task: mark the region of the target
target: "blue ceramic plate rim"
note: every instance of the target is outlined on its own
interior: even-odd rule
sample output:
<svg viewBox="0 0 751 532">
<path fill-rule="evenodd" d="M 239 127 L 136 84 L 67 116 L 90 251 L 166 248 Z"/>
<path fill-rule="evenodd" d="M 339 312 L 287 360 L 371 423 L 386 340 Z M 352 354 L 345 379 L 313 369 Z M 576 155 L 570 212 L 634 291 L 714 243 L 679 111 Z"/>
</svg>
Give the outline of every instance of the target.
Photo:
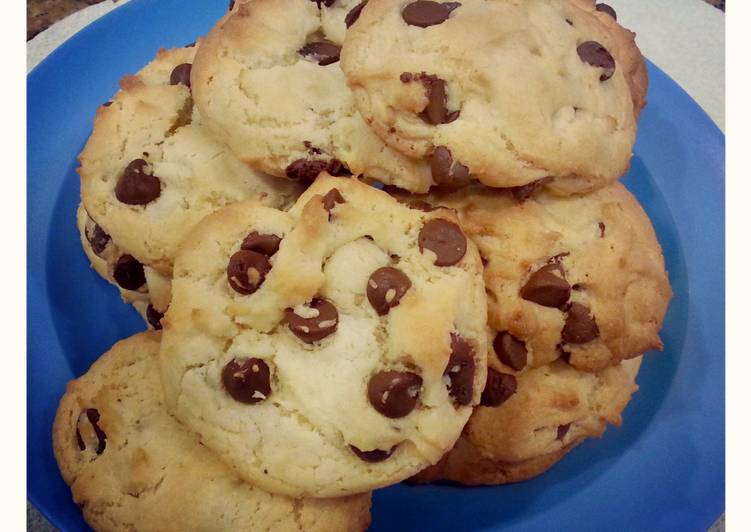
<svg viewBox="0 0 751 532">
<path fill-rule="evenodd" d="M 372 530 L 415 529 L 449 530 L 458 526 L 471 530 L 576 528 L 586 530 L 626 530 L 705 530 L 724 510 L 724 136 L 691 97 L 654 65 L 650 64 L 650 103 L 643 114 L 631 170 L 623 181 L 637 195 L 653 222 L 662 243 L 675 292 L 664 330 L 665 353 L 647 356 L 638 381 L 642 388 L 624 414 L 624 427 L 608 431 L 602 441 L 585 442 L 545 476 L 520 485 L 466 489 L 444 483 L 428 487 L 397 486 L 375 493 Z M 91 349 L 80 360 L 60 359 L 63 344 L 79 341 L 70 335 L 73 288 L 63 290 L 50 283 L 65 274 L 82 286 L 96 285 L 118 324 L 88 323 L 87 342 L 104 350 L 115 340 L 143 328 L 134 313 L 119 303 L 104 282 L 81 272 L 82 253 L 55 255 L 57 232 L 76 239 L 72 224 L 77 186 L 71 184 L 74 159 L 86 138 L 95 107 L 116 90 L 114 73 L 133 72 L 150 58 L 158 45 L 179 46 L 206 32 L 227 6 L 223 0 L 207 1 L 186 14 L 181 0 L 133 0 L 84 28 L 47 57 L 28 75 L 27 294 L 28 349 L 27 436 L 28 497 L 53 524 L 65 530 L 86 529 L 51 459 L 51 423 L 56 401 L 64 390 L 64 381 L 85 371 L 96 355 Z M 77 303 L 96 306 L 100 293 L 90 299 L 80 292 Z M 67 170 L 61 182 L 49 181 L 63 166 Z M 91 81 L 91 71 L 108 79 Z M 57 498 L 50 500 L 50 486 L 55 486 Z M 86 116 L 70 114 L 79 107 Z"/>
</svg>

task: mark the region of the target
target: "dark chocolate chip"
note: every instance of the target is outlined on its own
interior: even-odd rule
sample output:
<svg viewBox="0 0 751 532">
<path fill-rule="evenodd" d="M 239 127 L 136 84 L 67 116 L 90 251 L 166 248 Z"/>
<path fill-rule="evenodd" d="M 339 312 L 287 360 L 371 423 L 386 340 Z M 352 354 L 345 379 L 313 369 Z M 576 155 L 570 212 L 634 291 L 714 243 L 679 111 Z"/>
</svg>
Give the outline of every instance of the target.
<svg viewBox="0 0 751 532">
<path fill-rule="evenodd" d="M 334 4 L 335 0 L 309 0 L 316 3 L 319 9 L 320 9 L 322 4 L 326 7 L 329 7 Z"/>
<path fill-rule="evenodd" d="M 599 330 L 594 317 L 592 316 L 588 307 L 579 303 L 571 303 L 566 312 L 566 320 L 561 335 L 563 341 L 567 343 L 576 344 L 585 343 L 595 339 L 599 336 Z"/>
<path fill-rule="evenodd" d="M 144 285 L 146 281 L 145 277 L 144 268 L 142 264 L 132 256 L 127 254 L 119 257 L 115 265 L 113 272 L 113 276 L 118 285 L 123 288 L 129 290 L 137 290 Z"/>
<path fill-rule="evenodd" d="M 511 192 L 513 196 L 517 201 L 522 202 L 526 200 L 534 194 L 537 190 L 541 188 L 552 180 L 552 176 L 548 176 L 537 180 L 527 184 L 515 187 L 511 187 Z"/>
<path fill-rule="evenodd" d="M 341 204 L 345 203 L 345 200 L 337 188 L 333 188 L 326 193 L 323 197 L 322 203 L 325 210 L 329 212 L 334 208 L 336 204 Z M 329 214 L 329 218 L 331 218 L 331 214 Z"/>
<path fill-rule="evenodd" d="M 345 17 L 345 24 L 347 28 L 351 27 L 358 19 L 360 15 L 362 10 L 365 6 L 367 4 L 367 0 L 364 0 L 358 4 L 349 11 Z"/>
<path fill-rule="evenodd" d="M 409 72 L 404 72 L 400 74 L 400 81 L 404 83 L 407 83 L 413 80 L 413 74 Z"/>
<path fill-rule="evenodd" d="M 595 6 L 596 10 L 602 12 L 606 13 L 611 16 L 614 20 L 617 20 L 617 15 L 615 10 L 609 5 L 604 3 L 600 3 Z"/>
<path fill-rule="evenodd" d="M 161 321 L 164 315 L 164 314 L 155 309 L 152 304 L 149 304 L 146 311 L 146 315 L 148 323 L 152 326 L 154 330 L 161 330 L 162 326 Z"/>
<path fill-rule="evenodd" d="M 312 142 L 308 141 L 304 141 L 303 143 L 306 148 L 308 149 L 308 153 L 312 155 L 318 155 L 322 154 L 322 150 L 313 145 Z"/>
<path fill-rule="evenodd" d="M 105 249 L 110 240 L 110 236 L 97 224 L 95 222 L 90 232 L 88 227 L 86 227 L 84 232 L 88 242 L 89 242 L 93 251 L 97 256 L 101 256 L 101 254 Z"/>
<path fill-rule="evenodd" d="M 348 168 L 338 159 L 333 159 L 329 161 L 317 159 L 298 159 L 286 167 L 285 173 L 288 178 L 293 180 L 308 181 L 314 181 L 320 173 L 326 171 L 333 176 L 346 176 L 351 174 Z"/>
<path fill-rule="evenodd" d="M 159 178 L 152 173 L 151 166 L 143 159 L 137 159 L 130 162 L 126 167 L 120 176 L 115 187 L 115 194 L 118 200 L 129 205 L 145 205 L 158 198 L 161 192 L 161 184 Z"/>
<path fill-rule="evenodd" d="M 563 439 L 568 432 L 570 428 L 570 424 L 565 424 L 563 425 L 559 425 L 557 429 L 557 434 L 556 438 L 559 440 L 563 440 Z"/>
<path fill-rule="evenodd" d="M 369 463 L 375 463 L 383 461 L 389 458 L 392 454 L 395 449 L 395 446 L 389 450 L 383 450 L 377 449 L 369 451 L 363 451 L 351 444 L 349 447 L 355 455 L 362 460 Z"/>
<path fill-rule="evenodd" d="M 587 41 L 577 46 L 577 52 L 581 60 L 593 66 L 604 70 L 600 77 L 600 81 L 605 81 L 612 77 L 616 67 L 615 60 L 605 47 L 595 41 Z"/>
<path fill-rule="evenodd" d="M 192 65 L 189 63 L 184 63 L 175 67 L 172 71 L 170 77 L 170 85 L 177 85 L 181 84 L 187 86 L 189 89 L 191 86 L 191 73 Z"/>
<path fill-rule="evenodd" d="M 414 201 L 410 201 L 407 205 L 408 207 L 413 209 L 418 210 L 425 212 L 431 212 L 438 209 L 440 207 L 435 207 L 427 202 L 422 200 L 416 200 Z"/>
<path fill-rule="evenodd" d="M 108 107 L 114 102 L 110 101 L 107 101 L 102 104 L 103 107 Z"/>
<path fill-rule="evenodd" d="M 302 47 L 298 52 L 301 55 L 316 62 L 321 66 L 325 66 L 339 61 L 340 51 L 340 47 L 332 43 L 324 41 L 320 41 L 318 42 L 311 42 Z"/>
<path fill-rule="evenodd" d="M 450 396 L 454 399 L 454 403 L 459 406 L 469 405 L 472 400 L 475 370 L 474 350 L 469 342 L 458 334 L 451 333 L 451 353 L 444 375 L 448 377 L 449 381 L 448 387 Z"/>
<path fill-rule="evenodd" d="M 450 13 L 462 4 L 455 2 L 441 3 L 432 1 L 418 0 L 407 5 L 402 12 L 402 16 L 405 22 L 410 25 L 424 28 L 427 27 L 440 24 L 449 18 Z"/>
<path fill-rule="evenodd" d="M 569 25 L 573 27 L 574 26 L 573 22 L 569 19 L 565 19 L 566 23 Z"/>
<path fill-rule="evenodd" d="M 422 379 L 417 373 L 389 370 L 379 372 L 372 376 L 368 384 L 368 399 L 372 406 L 380 413 L 389 418 L 400 418 L 406 416 L 415 408 L 422 385 Z"/>
<path fill-rule="evenodd" d="M 514 375 L 510 374 L 501 373 L 491 368 L 488 368 L 487 381 L 479 403 L 483 406 L 496 407 L 500 405 L 510 398 L 517 391 L 517 381 Z"/>
<path fill-rule="evenodd" d="M 255 231 L 253 231 L 246 236 L 240 247 L 243 250 L 253 251 L 261 254 L 269 258 L 273 256 L 278 250 L 282 239 L 278 236 L 273 234 L 261 234 Z"/>
<path fill-rule="evenodd" d="M 78 447 L 82 451 L 88 448 L 94 449 L 97 455 L 102 454 L 106 447 L 106 442 L 107 436 L 98 424 L 100 417 L 98 410 L 93 408 L 87 408 L 82 411 L 79 416 L 76 425 L 76 436 Z"/>
<path fill-rule="evenodd" d="M 453 122 L 459 115 L 459 110 L 449 111 L 447 107 L 447 86 L 446 81 L 433 75 L 421 75 L 419 78 L 425 87 L 428 103 L 423 111 L 419 115 L 424 121 L 430 124 L 435 125 L 443 124 Z"/>
<path fill-rule="evenodd" d="M 341 161 L 337 159 L 333 159 L 329 162 L 327 171 L 330 175 L 335 176 L 350 176 L 353 174 L 346 165 Z"/>
<path fill-rule="evenodd" d="M 433 152 L 430 160 L 431 174 L 433 179 L 437 185 L 444 186 L 457 187 L 465 185 L 470 181 L 468 167 L 458 162 L 454 161 L 450 151 L 444 146 L 437 146 Z"/>
<path fill-rule="evenodd" d="M 234 358 L 225 365 L 222 371 L 222 382 L 225 389 L 232 398 L 239 402 L 247 404 L 255 404 L 268 398 L 271 393 L 271 379 L 269 366 L 265 361 L 257 358 L 238 359 Z"/>
<path fill-rule="evenodd" d="M 527 351 L 525 342 L 517 339 L 510 333 L 506 331 L 502 331 L 497 334 L 493 343 L 493 347 L 496 354 L 501 362 L 517 371 L 523 370 L 527 363 Z"/>
<path fill-rule="evenodd" d="M 536 271 L 529 279 L 520 291 L 520 296 L 524 299 L 548 307 L 559 308 L 569 300 L 571 288 L 569 284 L 566 280 L 564 271 L 562 265 L 556 263 L 551 264 L 547 264 Z"/>
<path fill-rule="evenodd" d="M 401 299 L 411 286 L 412 284 L 409 278 L 401 270 L 391 267 L 381 267 L 373 272 L 368 280 L 366 290 L 367 298 L 378 315 L 384 315 L 388 313 L 390 309 L 398 305 Z"/>
<path fill-rule="evenodd" d="M 228 282 L 232 289 L 241 294 L 248 295 L 254 293 L 261 285 L 264 281 L 266 276 L 271 269 L 271 265 L 267 257 L 258 252 L 242 249 L 231 256 L 227 267 L 227 274 Z"/>
<path fill-rule="evenodd" d="M 230 0 L 228 9 L 230 12 L 233 8 L 235 4 L 235 0 Z"/>
<path fill-rule="evenodd" d="M 317 311 L 317 315 L 309 317 L 303 317 L 295 313 L 293 309 L 289 308 L 285 310 L 285 320 L 293 334 L 306 343 L 313 343 L 322 339 L 330 335 L 336 331 L 338 324 L 338 312 L 335 306 L 327 300 L 317 298 L 312 300 L 308 307 L 313 310 Z"/>
<path fill-rule="evenodd" d="M 418 239 L 419 248 L 422 253 L 425 248 L 435 253 L 436 257 L 434 264 L 438 266 L 451 266 L 458 263 L 462 259 L 466 252 L 467 246 L 467 241 L 466 237 L 458 225 L 447 220 L 438 218 L 430 220 L 425 224 L 420 231 Z"/>
<path fill-rule="evenodd" d="M 605 225 L 603 222 L 598 222 L 598 227 L 600 232 L 600 236 L 602 239 L 605 235 L 606 226 Z"/>
<path fill-rule="evenodd" d="M 195 46 L 196 42 L 194 41 L 187 44 L 183 46 L 186 48 L 191 48 Z"/>
</svg>

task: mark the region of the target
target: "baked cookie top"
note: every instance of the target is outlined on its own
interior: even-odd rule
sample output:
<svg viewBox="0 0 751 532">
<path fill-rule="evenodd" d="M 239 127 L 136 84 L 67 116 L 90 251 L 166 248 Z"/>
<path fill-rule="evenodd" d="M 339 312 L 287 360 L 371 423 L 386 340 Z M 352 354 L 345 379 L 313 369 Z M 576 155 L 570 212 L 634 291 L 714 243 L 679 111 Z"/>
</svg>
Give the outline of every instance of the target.
<svg viewBox="0 0 751 532">
<path fill-rule="evenodd" d="M 109 104 L 98 109 L 92 134 L 80 156 L 81 195 L 83 204 L 90 217 L 115 241 L 121 250 L 166 276 L 171 274 L 173 258 L 179 244 L 195 223 L 211 212 L 228 204 L 253 197 L 263 204 L 279 207 L 290 205 L 301 191 L 300 187 L 251 170 L 232 155 L 227 146 L 210 135 L 193 109 L 190 86 L 190 64 L 195 48 L 180 48 L 159 52 L 154 60 L 135 76 L 126 76 L 121 83 L 122 88 Z"/>
<path fill-rule="evenodd" d="M 193 90 L 197 105 L 212 130 L 229 145 L 238 157 L 252 167 L 276 176 L 312 181 L 322 170 L 334 175 L 363 175 L 410 191 L 425 192 L 433 182 L 427 162 L 409 158 L 390 148 L 371 130 L 358 112 L 339 65 L 339 52 L 347 26 L 354 19 L 358 2 L 351 0 L 324 1 L 296 0 L 255 0 L 251 2 L 237 1 L 229 15 L 219 22 L 200 45 L 193 70 Z"/>
<path fill-rule="evenodd" d="M 71 487 L 74 501 L 80 506 L 87 522 L 96 530 L 158 530 L 162 531 L 215 530 L 286 531 L 290 530 L 347 531 L 365 530 L 369 522 L 370 494 L 362 494 L 333 500 L 319 499 L 296 500 L 268 493 L 241 480 L 168 413 L 164 405 L 157 361 L 161 333 L 152 332 L 139 334 L 117 343 L 93 365 L 85 375 L 69 384 L 58 408 L 53 428 L 54 452 L 63 477 Z"/>
<path fill-rule="evenodd" d="M 641 356 L 593 373 L 579 371 L 560 360 L 525 372 L 516 377 L 503 398 L 497 395 L 491 405 L 476 408 L 457 444 L 438 464 L 419 473 L 415 480 L 423 482 L 441 479 L 452 480 L 468 484 L 496 484 L 523 481 L 544 472 L 574 447 L 589 437 L 600 437 L 609 424 L 620 426 L 622 412 L 639 386 L 634 383 L 641 363 Z"/>
<path fill-rule="evenodd" d="M 395 483 L 438 461 L 458 437 L 485 385 L 487 337 L 485 297 L 480 256 L 457 224 L 456 216 L 446 208 L 427 213 L 401 205 L 386 193 L 355 180 L 321 175 L 288 212 L 235 204 L 205 219 L 183 244 L 176 261 L 172 303 L 165 317 L 161 361 L 166 395 L 171 411 L 243 477 L 267 490 L 297 496 L 337 496 Z"/>
<path fill-rule="evenodd" d="M 508 0 L 445 2 L 398 0 L 370 0 L 347 33 L 341 53 L 341 66 L 355 95 L 358 109 L 374 130 L 386 143 L 412 158 L 428 159 L 435 170 L 460 183 L 469 175 L 492 187 L 515 187 L 551 176 L 545 187 L 560 194 L 589 192 L 615 180 L 627 171 L 635 136 L 634 111 L 626 71 L 609 51 L 616 46 L 612 33 L 595 15 L 571 3 L 554 0 L 512 1 Z"/>
<path fill-rule="evenodd" d="M 507 373 L 547 364 L 561 356 L 578 369 L 594 371 L 663 346 L 658 335 L 672 294 L 661 250 L 650 221 L 637 201 L 623 185 L 617 183 L 584 196 L 559 197 L 544 191 L 524 199 L 525 190 L 503 191 L 477 187 L 468 187 L 456 193 L 431 195 L 428 201 L 456 209 L 465 232 L 476 243 L 485 262 L 484 276 L 488 298 L 488 319 L 494 353 L 489 358 L 501 361 Z"/>
</svg>

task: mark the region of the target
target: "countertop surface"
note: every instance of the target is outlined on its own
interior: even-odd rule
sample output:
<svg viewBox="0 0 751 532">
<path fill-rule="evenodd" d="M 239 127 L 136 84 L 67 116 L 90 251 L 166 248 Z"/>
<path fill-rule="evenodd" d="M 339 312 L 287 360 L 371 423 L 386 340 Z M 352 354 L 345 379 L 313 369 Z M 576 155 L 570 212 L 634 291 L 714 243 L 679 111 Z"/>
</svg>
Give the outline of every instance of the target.
<svg viewBox="0 0 751 532">
<path fill-rule="evenodd" d="M 724 22 L 725 0 L 607 0 L 618 12 L 619 22 L 637 33 L 637 41 L 643 53 L 677 82 L 698 102 L 723 131 L 725 119 L 724 58 Z M 28 72 L 53 50 L 71 36 L 94 20 L 130 0 L 27 0 L 27 66 Z M 31 504 L 27 502 L 27 529 L 33 532 L 46 532 L 56 530 Z M 725 519 L 724 515 L 710 528 L 711 532 L 725 531 Z"/>
</svg>

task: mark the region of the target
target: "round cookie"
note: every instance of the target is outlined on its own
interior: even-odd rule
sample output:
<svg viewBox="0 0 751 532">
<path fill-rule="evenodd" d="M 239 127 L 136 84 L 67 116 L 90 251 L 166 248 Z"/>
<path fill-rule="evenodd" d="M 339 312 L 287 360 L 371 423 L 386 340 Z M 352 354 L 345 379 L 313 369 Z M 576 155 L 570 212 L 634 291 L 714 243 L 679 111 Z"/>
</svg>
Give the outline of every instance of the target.
<svg viewBox="0 0 751 532">
<path fill-rule="evenodd" d="M 234 202 L 256 197 L 261 204 L 286 208 L 303 190 L 300 186 L 252 171 L 232 155 L 228 148 L 209 133 L 193 110 L 190 87 L 190 65 L 195 48 L 178 48 L 167 51 L 161 49 L 155 59 L 136 75 L 123 78 L 120 90 L 109 104 L 98 109 L 92 134 L 80 156 L 81 197 L 85 211 L 101 232 L 117 245 L 109 252 L 107 273 L 104 277 L 111 281 L 118 262 L 127 255 L 129 271 L 145 270 L 161 277 L 161 287 L 148 286 L 155 308 L 162 313 L 169 303 L 169 283 L 173 258 L 181 241 L 194 225 L 210 212 Z M 116 274 L 114 279 L 124 291 L 147 292 L 146 288 L 120 284 Z"/>
<path fill-rule="evenodd" d="M 617 21 L 616 11 L 606 3 L 597 3 L 593 0 L 569 0 L 581 8 L 590 12 L 600 20 L 612 33 L 615 45 L 613 49 L 613 54 L 626 73 L 626 79 L 630 87 L 635 117 L 637 119 L 641 111 L 646 104 L 646 96 L 648 89 L 648 74 L 645 60 L 636 44 L 635 33 L 621 26 Z"/>
<path fill-rule="evenodd" d="M 347 26 L 357 12 L 358 2 L 353 0 L 321 1 L 297 0 L 236 1 L 231 12 L 217 24 L 202 42 L 197 54 L 193 71 L 193 91 L 197 105 L 212 130 L 229 145 L 238 157 L 252 167 L 276 176 L 312 181 L 322 170 L 334 175 L 362 175 L 415 192 L 426 192 L 433 182 L 427 162 L 415 160 L 389 148 L 369 127 L 355 108 L 355 103 L 338 63 L 339 51 Z"/>
<path fill-rule="evenodd" d="M 470 485 L 519 482 L 537 476 L 551 467 L 569 451 L 587 438 L 601 436 L 609 424 L 621 426 L 621 413 L 638 387 L 634 382 L 641 362 L 641 356 L 594 373 L 578 371 L 561 360 L 521 373 L 516 380 L 515 391 L 496 406 L 481 406 L 476 408 L 457 444 L 437 465 L 426 469 L 411 479 L 417 482 L 428 482 L 441 479 L 455 481 Z"/>
<path fill-rule="evenodd" d="M 397 482 L 438 461 L 453 445 L 479 398 L 486 379 L 486 304 L 480 258 L 474 245 L 463 235 L 451 210 L 439 209 L 429 213 L 404 207 L 386 193 L 353 179 L 321 175 L 288 212 L 235 204 L 205 219 L 185 242 L 176 260 L 172 302 L 165 317 L 161 361 L 169 409 L 244 478 L 268 490 L 295 496 L 327 497 L 365 491 Z"/>
<path fill-rule="evenodd" d="M 513 373 L 547 364 L 561 356 L 579 370 L 596 371 L 663 346 L 658 335 L 672 294 L 660 247 L 649 219 L 636 200 L 623 185 L 616 183 L 585 196 L 560 197 L 544 191 L 525 198 L 530 189 L 496 190 L 478 186 L 451 193 L 430 195 L 427 201 L 456 209 L 464 231 L 476 243 L 485 262 L 484 278 L 488 297 L 488 322 L 491 332 L 489 358 L 502 362 L 505 373 Z"/>
<path fill-rule="evenodd" d="M 161 333 L 152 332 L 139 334 L 117 343 L 93 365 L 85 375 L 69 384 L 58 408 L 53 428 L 54 453 L 64 480 L 70 485 L 74 501 L 79 505 L 88 524 L 96 530 L 220 531 L 226 530 L 271 531 L 304 530 L 351 532 L 366 529 L 369 523 L 370 494 L 363 494 L 333 500 L 319 499 L 296 500 L 268 493 L 241 480 L 168 413 L 164 405 L 157 360 Z"/>
<path fill-rule="evenodd" d="M 435 2 L 400 0 L 371 0 L 348 31 L 341 53 L 341 66 L 354 93 L 358 109 L 376 133 L 390 145 L 413 158 L 429 160 L 434 172 L 460 183 L 470 176 L 491 187 L 519 187 L 550 176 L 545 187 L 561 195 L 589 192 L 616 180 L 627 171 L 635 136 L 634 110 L 626 72 L 608 51 L 617 45 L 611 31 L 595 16 L 571 3 L 554 0 L 465 0 L 461 2 Z"/>
</svg>

